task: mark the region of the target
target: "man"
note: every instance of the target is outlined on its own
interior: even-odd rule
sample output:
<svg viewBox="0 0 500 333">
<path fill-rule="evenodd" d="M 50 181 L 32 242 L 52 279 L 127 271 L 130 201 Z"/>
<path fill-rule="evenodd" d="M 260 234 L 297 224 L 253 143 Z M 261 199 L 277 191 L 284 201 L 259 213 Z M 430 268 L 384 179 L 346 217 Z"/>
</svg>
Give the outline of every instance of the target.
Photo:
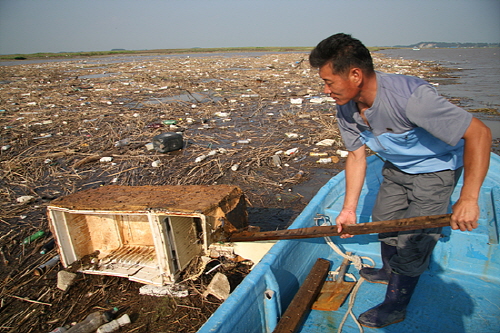
<svg viewBox="0 0 500 333">
<path fill-rule="evenodd" d="M 438 95 L 434 88 L 425 81 L 416 77 L 384 73 L 375 71 L 370 53 L 362 43 L 349 35 L 340 33 L 332 36 L 319 43 L 311 53 L 309 59 L 312 66 L 319 69 L 319 74 L 325 84 L 324 92 L 328 94 L 336 101 L 338 124 L 346 147 L 349 152 L 346 162 L 346 192 L 342 210 L 336 220 L 338 231 L 342 231 L 342 225 L 356 223 L 356 208 L 366 172 L 366 154 L 365 145 L 385 159 L 383 171 L 384 180 L 380 188 L 372 214 L 372 220 L 377 221 L 447 213 L 451 195 L 463 168 L 464 182 L 459 199 L 452 208 L 451 227 L 463 231 L 476 229 L 479 216 L 478 198 L 480 188 L 488 169 L 491 140 L 490 130 L 482 122 Z M 364 268 L 359 272 L 368 282 L 388 283 L 385 301 L 359 316 L 359 322 L 366 327 L 379 328 L 404 320 L 407 306 L 420 276 L 428 266 L 432 251 L 441 234 L 441 228 L 379 234 L 383 265 L 382 269 Z"/>
</svg>

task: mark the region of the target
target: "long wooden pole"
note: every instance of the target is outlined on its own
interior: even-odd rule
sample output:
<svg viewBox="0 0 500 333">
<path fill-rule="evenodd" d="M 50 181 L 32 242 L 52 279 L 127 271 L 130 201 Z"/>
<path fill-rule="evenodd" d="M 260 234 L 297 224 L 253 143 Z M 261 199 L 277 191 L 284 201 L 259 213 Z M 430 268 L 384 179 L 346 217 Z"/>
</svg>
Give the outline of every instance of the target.
<svg viewBox="0 0 500 333">
<path fill-rule="evenodd" d="M 442 215 L 426 216 L 383 221 L 362 223 L 350 225 L 344 225 L 341 233 L 337 233 L 337 226 L 320 226 L 304 228 L 279 230 L 274 231 L 254 232 L 245 231 L 241 232 L 233 233 L 226 239 L 231 242 L 242 242 L 268 240 L 295 239 L 311 238 L 333 236 L 339 236 L 343 234 L 348 234 L 355 235 L 376 233 L 412 230 L 450 226 L 451 213 Z"/>
</svg>

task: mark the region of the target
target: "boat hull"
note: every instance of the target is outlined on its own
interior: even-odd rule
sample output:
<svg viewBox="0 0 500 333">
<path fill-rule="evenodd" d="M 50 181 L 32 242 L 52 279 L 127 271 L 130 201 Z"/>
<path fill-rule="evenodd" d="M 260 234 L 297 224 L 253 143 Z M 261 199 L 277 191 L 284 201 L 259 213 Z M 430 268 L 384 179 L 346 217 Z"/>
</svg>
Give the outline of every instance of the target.
<svg viewBox="0 0 500 333">
<path fill-rule="evenodd" d="M 488 175 L 483 185 L 480 198 L 481 216 L 478 228 L 470 232 L 455 231 L 448 227 L 443 229 L 443 236 L 435 247 L 429 268 L 421 277 L 407 311 L 407 316 L 404 321 L 384 328 L 383 332 L 498 332 L 500 324 L 500 251 L 498 243 L 498 218 L 500 214 L 500 157 L 492 153 Z M 332 271 L 341 264 L 343 258 L 334 252 L 323 238 L 295 240 L 282 240 L 276 243 L 243 281 L 198 332 L 272 332 L 277 323 L 318 258 L 323 258 L 332 262 Z M 344 192 L 345 176 L 343 171 L 324 185 L 290 227 L 295 228 L 312 227 L 319 213 L 324 219 L 334 221 L 342 206 Z M 357 213 L 359 222 L 369 222 L 372 208 L 379 185 L 382 181 L 381 170 L 383 162 L 374 155 L 368 158 L 369 169 Z M 337 331 L 349 307 L 346 301 L 338 311 L 310 311 L 298 332 L 316 332 Z M 357 255 L 371 257 L 379 268 L 381 264 L 377 234 L 356 236 L 348 239 L 331 238 L 344 252 L 350 251 Z M 381 302 L 385 293 L 386 285 L 365 282 L 360 286 L 352 311 L 356 316 Z M 350 316 L 344 323 L 342 332 L 360 332 L 357 325 Z M 458 199 L 462 183 L 461 179 L 452 197 L 451 204 Z M 351 265 L 348 272 L 359 278 L 359 272 Z M 375 329 L 364 328 L 364 332 L 381 332 Z"/>
</svg>

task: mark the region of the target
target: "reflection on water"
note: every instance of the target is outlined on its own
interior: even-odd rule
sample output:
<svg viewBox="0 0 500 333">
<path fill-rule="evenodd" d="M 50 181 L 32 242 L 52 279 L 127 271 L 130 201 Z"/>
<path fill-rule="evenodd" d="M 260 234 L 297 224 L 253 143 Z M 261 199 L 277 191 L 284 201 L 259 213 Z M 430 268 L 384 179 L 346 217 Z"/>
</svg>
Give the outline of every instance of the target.
<svg viewBox="0 0 500 333">
<path fill-rule="evenodd" d="M 464 103 L 463 107 L 467 109 L 484 108 L 491 108 L 500 109 L 500 48 L 434 48 L 415 51 L 411 49 L 393 49 L 379 51 L 392 58 L 400 58 L 428 61 L 432 61 L 441 66 L 458 70 L 451 74 L 457 77 L 453 84 L 446 84 L 446 80 L 439 85 L 437 89 L 443 95 L 447 97 L 463 98 Z"/>
<path fill-rule="evenodd" d="M 101 78 L 114 76 L 121 75 L 121 73 L 103 73 L 99 74 L 92 74 L 80 76 L 77 78 L 82 79 L 88 79 Z"/>
<path fill-rule="evenodd" d="M 217 96 L 212 96 L 211 94 L 207 94 L 192 92 L 194 93 L 189 93 L 172 96 L 168 97 L 158 98 L 151 99 L 145 102 L 145 104 L 156 104 L 163 103 L 178 102 L 199 103 L 216 102 L 222 100 L 222 98 Z"/>
</svg>

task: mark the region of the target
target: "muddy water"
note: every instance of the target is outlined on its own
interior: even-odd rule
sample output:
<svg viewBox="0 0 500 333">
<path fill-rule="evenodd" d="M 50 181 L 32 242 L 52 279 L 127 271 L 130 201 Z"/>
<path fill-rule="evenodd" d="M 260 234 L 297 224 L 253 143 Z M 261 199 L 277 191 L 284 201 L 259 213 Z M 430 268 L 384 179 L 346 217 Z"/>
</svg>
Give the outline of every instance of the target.
<svg viewBox="0 0 500 333">
<path fill-rule="evenodd" d="M 469 109 L 474 108 L 500 108 L 500 48 L 449 48 L 447 49 L 422 49 L 418 51 L 414 51 L 410 49 L 401 49 L 383 50 L 382 53 L 393 58 L 402 58 L 428 61 L 432 61 L 439 65 L 447 68 L 451 68 L 457 70 L 453 73 L 454 79 L 448 84 L 440 84 L 437 90 L 445 96 L 463 98 L 466 102 L 463 106 Z"/>
<path fill-rule="evenodd" d="M 500 138 L 500 125 L 499 121 L 500 99 L 500 48 L 450 48 L 446 49 L 423 49 L 416 51 L 409 49 L 395 49 L 379 51 L 390 58 L 416 59 L 415 60 L 431 61 L 440 66 L 453 69 L 451 73 L 452 78 L 436 78 L 437 88 L 440 93 L 449 98 L 458 98 L 460 106 L 468 110 L 481 109 L 490 109 L 497 110 L 496 115 L 476 113 L 475 115 L 486 123 L 492 131 L 494 138 Z"/>
<path fill-rule="evenodd" d="M 182 102 L 197 103 L 218 102 L 222 100 L 222 98 L 213 95 L 213 92 L 206 93 L 196 93 L 182 94 L 169 97 L 151 99 L 145 102 L 145 104 L 154 104 L 174 102 Z"/>
<path fill-rule="evenodd" d="M 492 133 L 493 139 L 500 139 L 500 121 L 496 120 L 480 119 L 491 129 Z"/>
</svg>

